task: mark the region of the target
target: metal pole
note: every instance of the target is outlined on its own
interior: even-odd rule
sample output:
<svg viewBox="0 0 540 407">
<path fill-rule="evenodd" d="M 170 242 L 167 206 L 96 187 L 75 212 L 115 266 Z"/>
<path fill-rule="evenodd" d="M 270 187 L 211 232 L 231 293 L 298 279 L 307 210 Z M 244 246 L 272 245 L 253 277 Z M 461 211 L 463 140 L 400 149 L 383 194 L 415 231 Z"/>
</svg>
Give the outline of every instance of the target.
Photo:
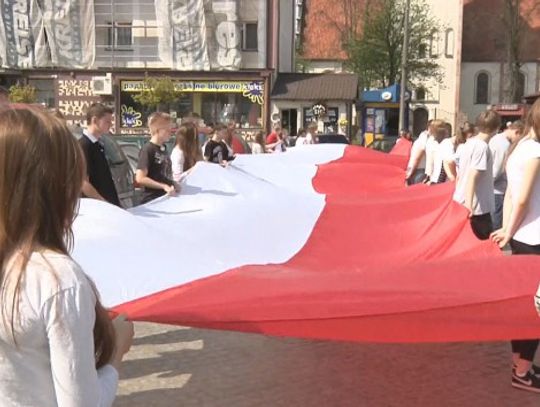
<svg viewBox="0 0 540 407">
<path fill-rule="evenodd" d="M 405 99 L 407 84 L 407 62 L 408 58 L 409 38 L 409 24 L 410 4 L 410 0 L 406 0 L 405 6 L 404 25 L 404 36 L 402 53 L 401 70 L 400 100 L 399 111 L 399 131 L 405 128 L 405 122 L 406 124 L 405 115 Z"/>
</svg>

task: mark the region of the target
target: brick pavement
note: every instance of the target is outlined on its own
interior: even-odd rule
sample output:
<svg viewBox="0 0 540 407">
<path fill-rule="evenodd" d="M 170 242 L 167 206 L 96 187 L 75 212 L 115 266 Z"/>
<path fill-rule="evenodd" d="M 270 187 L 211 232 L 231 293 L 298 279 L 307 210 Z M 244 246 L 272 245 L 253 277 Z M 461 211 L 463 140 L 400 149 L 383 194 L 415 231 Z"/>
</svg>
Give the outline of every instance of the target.
<svg viewBox="0 0 540 407">
<path fill-rule="evenodd" d="M 398 345 L 343 343 L 266 337 L 259 335 L 192 329 L 154 324 L 137 323 L 135 344 L 125 362 L 115 407 L 185 406 L 232 407 L 268 406 L 307 407 L 315 406 L 334 407 L 364 406 L 389 407 L 397 406 L 478 407 L 510 406 L 531 407 L 540 405 L 540 396 L 511 388 L 509 373 L 509 346 L 505 343 Z"/>
</svg>

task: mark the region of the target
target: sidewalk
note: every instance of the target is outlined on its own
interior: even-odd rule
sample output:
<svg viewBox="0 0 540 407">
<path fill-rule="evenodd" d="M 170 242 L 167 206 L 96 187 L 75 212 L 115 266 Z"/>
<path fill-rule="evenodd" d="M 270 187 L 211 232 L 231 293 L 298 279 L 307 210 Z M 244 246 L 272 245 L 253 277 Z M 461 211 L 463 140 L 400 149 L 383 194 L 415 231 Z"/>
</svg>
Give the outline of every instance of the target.
<svg viewBox="0 0 540 407">
<path fill-rule="evenodd" d="M 536 407 L 540 405 L 540 395 L 513 389 L 510 385 L 510 352 L 508 343 L 487 343 L 420 345 L 382 345 L 273 338 L 260 335 L 192 329 L 139 322 L 136 326 L 136 339 L 122 370 L 119 391 L 115 407 L 181 406 L 236 407 L 268 406 L 307 407 L 316 406 L 333 407 L 366 406 L 387 407 L 460 406 L 488 407 L 503 406 Z"/>
</svg>

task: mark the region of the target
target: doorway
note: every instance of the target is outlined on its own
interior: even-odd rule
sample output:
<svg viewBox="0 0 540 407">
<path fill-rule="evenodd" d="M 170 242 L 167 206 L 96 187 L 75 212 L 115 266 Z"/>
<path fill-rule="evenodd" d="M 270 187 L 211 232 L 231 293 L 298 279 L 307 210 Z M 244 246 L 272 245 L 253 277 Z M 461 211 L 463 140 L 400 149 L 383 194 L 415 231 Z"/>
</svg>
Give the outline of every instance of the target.
<svg viewBox="0 0 540 407">
<path fill-rule="evenodd" d="M 413 113 L 413 136 L 416 137 L 423 131 L 426 130 L 428 121 L 429 113 L 425 108 L 416 108 Z"/>
<path fill-rule="evenodd" d="M 281 111 L 281 128 L 286 129 L 291 137 L 296 137 L 298 129 L 297 127 L 298 109 L 285 109 Z"/>
</svg>

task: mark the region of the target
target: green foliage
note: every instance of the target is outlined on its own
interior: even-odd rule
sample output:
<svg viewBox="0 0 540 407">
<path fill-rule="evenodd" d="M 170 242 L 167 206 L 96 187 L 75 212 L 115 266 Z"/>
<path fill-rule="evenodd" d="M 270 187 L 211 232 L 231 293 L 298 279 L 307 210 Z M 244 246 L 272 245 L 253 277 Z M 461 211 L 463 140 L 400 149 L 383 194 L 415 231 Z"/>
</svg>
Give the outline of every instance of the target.
<svg viewBox="0 0 540 407">
<path fill-rule="evenodd" d="M 351 38 L 345 42 L 344 47 L 348 55 L 347 67 L 360 75 L 363 87 L 385 87 L 399 82 L 401 78 L 401 65 L 404 34 L 405 6 L 405 0 L 375 0 L 367 2 L 363 20 L 363 32 Z M 427 80 L 434 80 L 441 83 L 443 77 L 442 70 L 435 57 L 431 56 L 430 45 L 442 30 L 439 22 L 431 15 L 429 6 L 425 0 L 411 0 L 409 38 L 409 50 L 407 63 L 409 84 L 414 86 Z"/>
<path fill-rule="evenodd" d="M 147 77 L 144 81 L 144 86 L 142 92 L 133 97 L 135 101 L 149 108 L 158 108 L 162 105 L 174 102 L 182 95 L 182 92 L 178 90 L 174 81 L 168 77 L 155 78 L 151 77 Z"/>
<path fill-rule="evenodd" d="M 36 88 L 30 85 L 23 85 L 17 84 L 9 88 L 9 98 L 10 102 L 15 103 L 35 103 L 37 100 L 37 92 Z"/>
</svg>

